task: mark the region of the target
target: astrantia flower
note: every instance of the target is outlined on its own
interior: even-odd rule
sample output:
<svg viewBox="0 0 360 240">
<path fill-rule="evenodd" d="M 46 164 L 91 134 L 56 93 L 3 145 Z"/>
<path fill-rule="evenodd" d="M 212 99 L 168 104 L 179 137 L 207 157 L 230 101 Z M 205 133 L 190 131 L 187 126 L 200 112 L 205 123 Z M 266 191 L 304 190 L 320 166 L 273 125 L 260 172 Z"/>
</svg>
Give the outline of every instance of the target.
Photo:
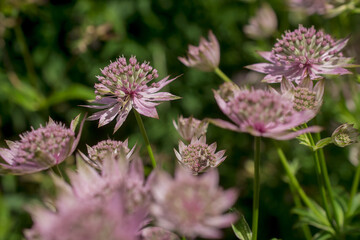
<svg viewBox="0 0 360 240">
<path fill-rule="evenodd" d="M 214 34 L 210 30 L 208 37 L 210 41 L 208 41 L 201 36 L 199 47 L 192 46 L 194 45 L 189 45 L 188 54 L 187 58 L 183 57 L 178 58 L 182 63 L 188 67 L 193 67 L 203 71 L 214 71 L 219 66 L 220 58 L 220 47 L 218 42 Z"/>
<path fill-rule="evenodd" d="M 304 11 L 309 15 L 317 14 L 322 15 L 326 13 L 327 11 L 327 9 L 331 8 L 331 6 L 328 2 L 327 0 L 288 0 L 290 7 L 295 11 Z"/>
<path fill-rule="evenodd" d="M 71 123 L 71 128 L 66 128 L 63 124 L 54 122 L 51 118 L 45 127 L 40 126 L 40 128 L 20 135 L 20 140 L 15 142 L 7 141 L 6 142 L 10 149 L 0 148 L 0 156 L 5 160 L 7 164 L 0 163 L 0 174 L 6 174 L 6 173 L 19 175 L 37 172 L 47 169 L 62 162 L 73 153 L 80 139 L 84 119 L 80 125 L 80 129 L 77 136 L 75 136 L 75 130 L 80 118 L 79 114 Z"/>
<path fill-rule="evenodd" d="M 110 156 L 115 159 L 125 159 L 129 160 L 133 153 L 136 145 L 131 149 L 129 149 L 128 144 L 128 140 L 127 138 L 124 142 L 120 141 L 108 140 L 101 141 L 99 142 L 95 145 L 91 147 L 87 145 L 88 156 L 79 151 L 80 154 L 84 161 L 85 161 L 93 167 L 99 169 L 103 168 L 102 167 L 103 161 L 104 160 L 110 157 Z"/>
<path fill-rule="evenodd" d="M 186 146 L 183 142 L 179 141 L 179 152 L 174 149 L 176 157 L 177 157 L 180 164 L 191 171 L 195 175 L 206 170 L 211 167 L 214 168 L 223 162 L 226 158 L 226 155 L 224 158 L 225 150 L 222 150 L 216 153 L 215 153 L 217 145 L 216 142 L 209 145 L 206 144 L 206 138 L 207 137 L 203 136 L 199 138 L 193 138 L 190 144 Z"/>
<path fill-rule="evenodd" d="M 323 100 L 324 87 L 325 83 L 324 79 L 322 78 L 317 82 L 314 87 L 313 82 L 307 75 L 299 85 L 295 85 L 288 80 L 287 78 L 283 77 L 281 84 L 281 95 L 282 95 L 288 98 L 293 102 L 293 106 L 296 111 L 312 110 L 318 112 L 322 104 Z M 275 90 L 272 91 L 276 92 Z"/>
<path fill-rule="evenodd" d="M 316 112 L 313 110 L 296 111 L 291 100 L 276 93 L 264 90 L 246 89 L 241 89 L 235 92 L 234 91 L 234 96 L 226 101 L 222 98 L 218 92 L 214 91 L 215 98 L 222 112 L 230 118 L 235 123 L 231 123 L 220 119 L 210 119 L 211 122 L 220 127 L 239 132 L 247 132 L 255 136 L 261 136 L 281 140 L 290 139 L 307 132 L 315 132 L 320 131 L 320 127 L 312 127 L 293 132 L 292 129 L 302 124 L 307 122 L 315 116 Z"/>
<path fill-rule="evenodd" d="M 350 74 L 352 73 L 344 68 L 354 66 L 349 64 L 351 58 L 343 57 L 341 51 L 347 43 L 349 38 L 341 39 L 337 41 L 333 39 L 330 35 L 326 34 L 321 31 L 316 31 L 314 27 L 306 28 L 299 24 L 299 28 L 292 32 L 288 31 L 279 39 L 277 41 L 271 52 L 258 52 L 261 56 L 271 63 L 261 63 L 248 66 L 246 67 L 255 71 L 267 74 L 263 81 L 270 83 L 281 82 L 283 75 L 291 81 L 295 81 L 299 84 L 305 76 L 309 75 L 312 80 L 320 77 L 320 75 L 333 74 L 337 75 Z"/>
<path fill-rule="evenodd" d="M 174 180 L 167 172 L 159 172 L 152 187 L 152 191 L 154 199 L 154 203 L 151 209 L 152 214 L 156 217 L 157 223 L 160 226 L 171 231 L 176 231 L 181 236 L 185 236 L 190 238 L 201 237 L 207 239 L 221 238 L 222 234 L 219 228 L 225 228 L 230 226 L 236 219 L 236 215 L 232 213 L 222 214 L 234 204 L 237 198 L 237 191 L 234 189 L 224 190 L 218 186 L 219 175 L 215 169 L 200 176 L 191 176 L 188 172 L 181 168 L 177 168 Z"/>
<path fill-rule="evenodd" d="M 111 122 L 116 117 L 116 122 L 114 133 L 119 129 L 127 117 L 133 107 L 139 114 L 158 119 L 158 115 L 155 106 L 159 105 L 159 102 L 178 99 L 178 97 L 166 92 L 157 92 L 176 78 L 168 80 L 169 76 L 148 86 L 149 82 L 158 77 L 157 70 L 152 68 L 147 62 L 139 64 L 133 55 L 128 64 L 124 57 L 119 58 L 103 69 L 101 71 L 103 75 L 97 77 L 100 83 L 95 84 L 95 88 L 96 100 L 90 102 L 97 105 L 90 105 L 85 107 L 100 109 L 104 109 L 89 117 L 90 120 L 99 120 L 99 127 L 103 126 Z"/>
<path fill-rule="evenodd" d="M 141 240 L 180 240 L 180 238 L 175 234 L 162 228 L 158 227 L 147 227 L 141 231 Z"/>
<path fill-rule="evenodd" d="M 179 116 L 177 124 L 174 119 L 173 122 L 175 128 L 183 139 L 187 141 L 191 141 L 192 138 L 198 138 L 205 135 L 207 131 L 208 123 L 207 121 L 201 121 L 193 117 L 185 118 L 183 116 Z"/>
<path fill-rule="evenodd" d="M 255 16 L 249 19 L 249 25 L 244 26 L 244 30 L 245 34 L 251 38 L 255 39 L 259 39 L 268 37 L 272 35 L 277 29 L 277 18 L 275 13 L 271 7 L 271 6 L 267 4 L 263 4 L 257 11 Z"/>
<path fill-rule="evenodd" d="M 351 124 L 343 124 L 337 128 L 333 133 L 331 139 L 332 137 L 332 142 L 336 145 L 340 147 L 344 147 L 357 142 L 358 137 L 360 134 L 359 130 L 352 127 L 355 125 Z"/>
</svg>

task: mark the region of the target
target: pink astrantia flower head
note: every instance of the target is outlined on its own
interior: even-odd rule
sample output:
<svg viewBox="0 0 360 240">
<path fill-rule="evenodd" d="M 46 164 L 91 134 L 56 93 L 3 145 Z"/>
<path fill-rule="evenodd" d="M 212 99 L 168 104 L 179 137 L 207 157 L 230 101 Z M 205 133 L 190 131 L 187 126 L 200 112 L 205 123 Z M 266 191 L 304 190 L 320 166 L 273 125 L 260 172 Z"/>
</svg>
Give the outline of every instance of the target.
<svg viewBox="0 0 360 240">
<path fill-rule="evenodd" d="M 274 92 L 265 90 L 245 89 L 240 89 L 234 92 L 234 97 L 224 100 L 218 92 L 214 91 L 215 98 L 218 105 L 224 114 L 228 116 L 233 122 L 232 123 L 219 119 L 212 119 L 209 121 L 220 127 L 239 132 L 247 132 L 255 136 L 261 136 L 281 140 L 290 139 L 307 132 L 317 132 L 322 129 L 316 126 L 293 132 L 292 129 L 302 124 L 307 122 L 315 116 L 316 112 L 313 110 L 296 111 L 291 100 Z"/>
<path fill-rule="evenodd" d="M 206 144 L 206 138 L 207 137 L 203 136 L 199 138 L 193 138 L 190 144 L 186 145 L 180 141 L 179 144 L 179 152 L 174 149 L 177 158 L 180 164 L 191 171 L 195 176 L 199 173 L 203 172 L 209 168 L 215 168 L 225 160 L 226 156 L 224 158 L 225 150 L 222 150 L 216 153 L 215 153 L 217 145 L 216 142 L 210 145 Z"/>
<path fill-rule="evenodd" d="M 151 208 L 151 212 L 155 217 L 159 226 L 172 231 L 176 231 L 181 236 L 185 236 L 189 238 L 201 237 L 207 239 L 212 239 L 221 238 L 222 234 L 219 228 L 225 228 L 230 226 L 237 218 L 236 214 L 232 213 L 222 214 L 227 210 L 235 203 L 238 195 L 235 189 L 224 190 L 218 186 L 219 182 L 218 171 L 212 170 L 200 176 L 193 176 L 182 168 L 177 168 L 175 174 L 175 180 L 167 173 L 162 171 L 158 172 L 152 188 L 154 202 Z"/>
<path fill-rule="evenodd" d="M 254 39 L 260 39 L 268 37 L 272 35 L 277 29 L 277 19 L 276 15 L 274 11 L 269 4 L 264 3 L 261 7 L 257 10 L 256 15 L 249 20 L 249 24 L 244 27 L 244 31 L 247 36 Z"/>
<path fill-rule="evenodd" d="M 288 0 L 290 8 L 291 8 L 295 11 L 303 11 L 307 13 L 309 15 L 317 14 L 322 15 L 326 13 L 329 8 L 331 8 L 331 5 L 326 2 L 330 2 L 326 0 Z"/>
<path fill-rule="evenodd" d="M 160 104 L 159 102 L 178 99 L 180 98 L 167 92 L 160 92 L 158 91 L 177 78 L 170 79 L 167 77 L 157 82 L 153 82 L 150 86 L 149 82 L 157 78 L 158 76 L 157 70 L 152 68 L 148 62 L 138 63 L 136 57 L 132 56 L 128 61 L 123 57 L 119 57 L 115 62 L 111 62 L 108 66 L 101 70 L 102 76 L 97 77 L 100 83 L 95 84 L 95 88 L 96 100 L 90 102 L 97 105 L 87 105 L 88 108 L 103 109 L 89 117 L 89 120 L 99 120 L 99 127 L 106 125 L 116 118 L 115 132 L 119 129 L 127 117 L 133 107 L 138 113 L 148 117 L 159 118 L 155 107 Z"/>
<path fill-rule="evenodd" d="M 214 34 L 210 30 L 208 35 L 209 41 L 201 37 L 199 46 L 197 47 L 189 45 L 188 54 L 187 58 L 183 57 L 178 58 L 182 63 L 188 67 L 193 67 L 198 69 L 202 71 L 214 71 L 219 66 L 220 58 L 220 47 L 218 42 Z"/>
<path fill-rule="evenodd" d="M 180 240 L 180 238 L 175 234 L 165 229 L 158 227 L 147 227 L 141 231 L 141 240 Z"/>
<path fill-rule="evenodd" d="M 80 118 L 79 114 L 71 123 L 71 128 L 66 128 L 63 124 L 54 122 L 50 117 L 48 124 L 45 126 L 20 135 L 21 140 L 13 142 L 11 141 L 5 141 L 10 148 L 0 148 L 0 155 L 6 162 L 6 164 L 0 162 L 0 174 L 13 174 L 17 175 L 28 174 L 41 171 L 49 168 L 62 162 L 73 153 L 80 139 L 82 128 L 85 118 L 81 121 L 79 133 L 75 137 L 75 130 Z"/>
<path fill-rule="evenodd" d="M 354 128 L 354 124 L 350 124 L 346 123 L 339 126 L 333 133 L 331 137 L 333 143 L 338 146 L 340 147 L 344 147 L 352 144 L 358 142 L 358 138 L 360 134 L 359 130 Z"/>
<path fill-rule="evenodd" d="M 324 88 L 325 82 L 324 78 L 319 79 L 319 81 L 314 85 L 312 80 L 307 75 L 300 84 L 294 84 L 290 82 L 287 78 L 283 77 L 281 84 L 281 95 L 282 95 L 288 98 L 292 101 L 294 109 L 297 111 L 312 110 L 316 112 L 319 111 L 323 101 Z M 270 89 L 276 93 L 274 89 L 270 87 Z"/>
<path fill-rule="evenodd" d="M 199 120 L 191 116 L 189 118 L 185 118 L 181 115 L 178 119 L 177 124 L 175 120 L 173 120 L 173 124 L 175 128 L 183 139 L 189 142 L 190 142 L 192 138 L 200 138 L 200 137 L 205 135 L 207 131 L 208 126 L 208 122 L 204 120 L 202 121 Z"/>
<path fill-rule="evenodd" d="M 271 63 L 260 63 L 247 66 L 248 69 L 267 74 L 263 80 L 264 82 L 272 83 L 281 82 L 283 75 L 291 81 L 295 81 L 299 84 L 305 76 L 309 75 L 312 80 L 316 79 L 323 75 L 331 74 L 336 75 L 351 74 L 351 72 L 344 68 L 355 66 L 348 63 L 352 59 L 344 57 L 341 51 L 347 43 L 349 38 L 342 39 L 335 41 L 330 35 L 326 34 L 322 31 L 317 31 L 314 27 L 306 28 L 299 24 L 299 28 L 292 32 L 288 31 L 279 39 L 277 41 L 271 52 L 259 52 L 260 55 Z"/>
<path fill-rule="evenodd" d="M 117 160 L 124 159 L 129 160 L 131 157 L 135 149 L 136 145 L 131 149 L 128 146 L 128 140 L 127 138 L 124 142 L 120 141 L 108 140 L 101 141 L 99 142 L 95 145 L 91 147 L 87 145 L 88 156 L 79 151 L 80 154 L 84 161 L 91 165 L 93 167 L 97 169 L 101 169 L 102 168 L 103 160 L 107 159 L 110 156 L 115 159 L 119 159 Z"/>
</svg>

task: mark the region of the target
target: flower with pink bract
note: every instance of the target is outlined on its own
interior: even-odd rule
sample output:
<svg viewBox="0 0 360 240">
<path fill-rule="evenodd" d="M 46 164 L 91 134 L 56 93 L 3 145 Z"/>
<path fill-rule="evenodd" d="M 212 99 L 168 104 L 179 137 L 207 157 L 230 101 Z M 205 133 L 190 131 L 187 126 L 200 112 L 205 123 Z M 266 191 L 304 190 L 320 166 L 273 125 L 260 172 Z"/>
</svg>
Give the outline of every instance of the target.
<svg viewBox="0 0 360 240">
<path fill-rule="evenodd" d="M 188 67 L 193 67 L 198 69 L 202 71 L 206 71 L 210 72 L 215 70 L 219 66 L 220 58 L 220 47 L 218 41 L 210 29 L 208 36 L 210 41 L 208 41 L 201 36 L 199 47 L 192 46 L 194 45 L 189 45 L 188 54 L 187 58 L 183 57 L 177 57 L 181 62 Z"/>
<path fill-rule="evenodd" d="M 326 34 L 322 31 L 317 31 L 314 27 L 308 28 L 299 25 L 299 28 L 292 32 L 288 31 L 277 41 L 271 52 L 259 52 L 260 55 L 271 63 L 260 63 L 247 66 L 248 69 L 267 74 L 263 80 L 264 82 L 273 83 L 281 82 L 283 76 L 290 80 L 299 84 L 308 74 L 312 80 L 328 74 L 336 75 L 351 74 L 351 72 L 344 68 L 356 66 L 349 63 L 352 59 L 344 57 L 341 51 L 347 44 L 349 38 L 342 39 L 335 41 L 330 35 Z"/>
<path fill-rule="evenodd" d="M 175 234 L 165 229 L 158 227 L 147 227 L 141 231 L 141 240 L 180 240 L 180 238 Z"/>
<path fill-rule="evenodd" d="M 20 135 L 20 141 L 6 141 L 6 142 L 10 149 L 0 148 L 0 155 L 8 164 L 0 163 L 0 174 L 11 174 L 18 175 L 34 173 L 50 168 L 62 162 L 74 152 L 79 142 L 85 117 L 81 122 L 79 132 L 77 136 L 75 136 L 75 130 L 80 118 L 79 114 L 71 123 L 70 129 L 65 127 L 63 124 L 54 122 L 51 117 L 45 127 L 40 126 L 40 128 Z"/>
<path fill-rule="evenodd" d="M 175 128 L 183 139 L 189 142 L 190 142 L 193 137 L 198 138 L 205 135 L 207 131 L 208 126 L 208 122 L 205 120 L 201 121 L 191 116 L 189 118 L 185 118 L 181 115 L 178 119 L 177 124 L 175 120 L 173 120 L 173 124 Z"/>
<path fill-rule="evenodd" d="M 154 183 L 152 187 L 154 202 L 150 210 L 155 217 L 159 226 L 172 231 L 176 231 L 180 236 L 184 236 L 192 239 L 196 237 L 201 237 L 207 239 L 214 239 L 221 238 L 222 234 L 219 228 L 225 228 L 230 226 L 237 219 L 237 215 L 233 213 L 222 214 L 235 203 L 238 195 L 235 189 L 224 190 L 218 186 L 219 182 L 219 176 L 216 170 L 209 171 L 200 176 L 193 176 L 182 168 L 177 167 L 174 180 L 168 173 L 161 171 L 157 172 Z"/>
<path fill-rule="evenodd" d="M 241 89 L 233 92 L 234 96 L 225 100 L 222 97 L 218 92 L 214 91 L 215 98 L 219 107 L 225 115 L 226 115 L 234 122 L 232 123 L 219 119 L 210 119 L 209 121 L 218 126 L 224 128 L 239 132 L 247 132 L 254 136 L 259 136 L 281 140 L 285 140 L 290 139 L 307 132 L 317 132 L 321 130 L 321 128 L 317 126 L 307 128 L 296 131 L 291 131 L 296 127 L 311 120 L 316 114 L 315 110 L 306 110 L 298 112 L 294 109 L 293 104 L 290 99 L 273 92 L 264 90 L 246 89 Z"/>
<path fill-rule="evenodd" d="M 149 82 L 158 77 L 157 70 L 152 68 L 146 61 L 141 64 L 137 62 L 136 57 L 132 56 L 128 64 L 124 57 L 118 58 L 115 62 L 111 62 L 108 66 L 101 70 L 103 76 L 97 76 L 100 83 L 95 84 L 95 88 L 96 100 L 90 102 L 96 105 L 86 105 L 85 107 L 93 108 L 102 110 L 94 114 L 87 119 L 92 120 L 99 120 L 99 127 L 103 126 L 111 122 L 116 116 L 116 124 L 114 129 L 114 133 L 119 129 L 126 119 L 131 109 L 134 108 L 138 113 L 148 117 L 159 118 L 155 107 L 161 103 L 158 102 L 174 100 L 180 98 L 167 92 L 157 92 L 162 88 L 177 78 L 169 79 L 169 76 L 148 86 Z"/>
</svg>

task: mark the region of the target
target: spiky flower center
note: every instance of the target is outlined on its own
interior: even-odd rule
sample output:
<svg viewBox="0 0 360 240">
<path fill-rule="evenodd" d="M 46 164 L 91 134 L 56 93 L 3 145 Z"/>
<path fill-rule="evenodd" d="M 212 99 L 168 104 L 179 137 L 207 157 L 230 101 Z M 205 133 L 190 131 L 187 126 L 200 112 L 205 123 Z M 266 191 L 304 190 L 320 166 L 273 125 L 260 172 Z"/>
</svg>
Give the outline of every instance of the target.
<svg viewBox="0 0 360 240">
<path fill-rule="evenodd" d="M 34 161 L 39 154 L 43 154 L 45 153 L 52 156 L 56 159 L 62 154 L 65 148 L 70 148 L 71 141 L 75 140 L 74 139 L 75 133 L 71 130 L 62 125 L 51 122 L 44 127 L 28 132 L 21 136 L 21 141 L 17 145 L 18 149 L 14 158 L 14 161 L 18 164 L 25 162 L 30 162 Z"/>
<path fill-rule="evenodd" d="M 328 34 L 326 34 L 322 31 L 316 31 L 314 27 L 306 28 L 301 25 L 298 28 L 292 32 L 288 31 L 283 35 L 281 39 L 278 39 L 272 50 L 274 60 L 278 66 L 290 65 L 294 65 L 303 69 L 311 67 L 312 64 L 324 64 L 327 62 L 337 61 L 338 57 L 342 57 L 342 53 L 335 49 L 336 41 Z"/>
<path fill-rule="evenodd" d="M 350 137 L 347 133 L 341 133 L 337 135 L 336 135 L 335 139 L 338 144 L 341 145 L 350 145 L 348 144 L 352 143 L 352 139 Z"/>
<path fill-rule="evenodd" d="M 270 125 L 273 126 L 285 124 L 289 122 L 292 118 L 294 112 L 293 108 L 293 104 L 287 99 L 277 94 L 262 90 L 252 90 L 250 91 L 245 89 L 245 90 L 238 91 L 232 100 L 227 103 L 229 107 L 239 120 L 247 124 L 259 132 L 265 132 L 265 128 Z"/>
<path fill-rule="evenodd" d="M 303 111 L 307 109 L 311 110 L 315 109 L 316 105 L 316 92 L 312 91 L 307 88 L 304 88 L 298 87 L 294 89 L 294 97 L 293 101 L 294 105 L 294 109 L 297 111 Z"/>
<path fill-rule="evenodd" d="M 135 97 L 141 98 L 141 92 L 148 88 L 146 84 L 152 80 L 158 77 L 157 70 L 151 67 L 148 62 L 144 62 L 141 64 L 139 64 L 134 56 L 129 59 L 129 63 L 127 63 L 126 58 L 122 57 L 119 58 L 114 62 L 107 66 L 101 70 L 103 76 L 97 76 L 100 83 L 95 84 L 95 92 L 97 99 L 101 99 L 102 96 L 111 95 L 116 96 L 119 101 L 127 101 Z M 152 87 L 156 87 L 159 85 L 153 82 Z"/>
<path fill-rule="evenodd" d="M 183 151 L 182 154 L 182 159 L 184 164 L 188 167 L 194 172 L 196 173 L 201 171 L 210 166 L 214 166 L 216 163 L 216 156 L 214 156 L 214 152 L 210 150 L 209 145 L 198 142 L 197 142 L 189 144 Z"/>
<path fill-rule="evenodd" d="M 104 140 L 95 145 L 88 149 L 88 152 L 90 159 L 96 162 L 103 162 L 103 159 L 105 159 L 110 156 L 115 158 L 116 159 L 121 159 L 119 158 L 126 156 L 128 152 L 129 153 L 130 149 L 123 142 L 119 141 L 108 140 Z"/>
</svg>

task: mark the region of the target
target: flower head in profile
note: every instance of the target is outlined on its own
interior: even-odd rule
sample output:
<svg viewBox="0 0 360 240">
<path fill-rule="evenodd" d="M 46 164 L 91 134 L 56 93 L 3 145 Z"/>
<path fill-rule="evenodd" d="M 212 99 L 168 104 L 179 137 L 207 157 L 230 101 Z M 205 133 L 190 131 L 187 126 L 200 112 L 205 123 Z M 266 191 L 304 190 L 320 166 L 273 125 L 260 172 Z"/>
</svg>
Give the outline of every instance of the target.
<svg viewBox="0 0 360 240">
<path fill-rule="evenodd" d="M 123 159 L 130 160 L 131 157 L 135 149 L 136 145 L 131 149 L 128 146 L 128 138 L 124 142 L 120 141 L 108 140 L 100 141 L 95 145 L 91 147 L 87 145 L 88 156 L 79 151 L 80 154 L 83 160 L 89 164 L 93 167 L 100 170 L 103 164 L 103 161 L 111 157 L 115 159 L 119 160 Z"/>
<path fill-rule="evenodd" d="M 127 117 L 133 107 L 138 113 L 148 117 L 159 118 L 155 107 L 161 103 L 159 102 L 174 100 L 180 98 L 167 92 L 160 92 L 158 91 L 177 78 L 170 79 L 166 77 L 158 82 L 154 82 L 150 85 L 147 84 L 158 77 L 157 70 L 152 68 L 147 62 L 139 63 L 133 55 L 128 61 L 123 57 L 119 57 L 115 62 L 111 62 L 108 66 L 101 70 L 102 76 L 98 76 L 99 83 L 95 84 L 95 88 L 96 100 L 92 101 L 93 105 L 88 105 L 85 107 L 93 108 L 102 110 L 89 117 L 89 120 L 99 120 L 99 127 L 106 125 L 116 118 L 115 132 L 119 129 Z"/>
<path fill-rule="evenodd" d="M 206 138 L 207 137 L 203 136 L 199 138 L 192 138 L 190 145 L 185 145 L 181 140 L 179 143 L 179 152 L 174 149 L 177 158 L 180 164 L 191 171 L 195 176 L 199 173 L 203 172 L 209 168 L 215 168 L 225 160 L 226 156 L 224 158 L 225 150 L 222 150 L 216 153 L 215 153 L 217 145 L 216 142 L 210 145 L 206 144 Z"/>
<path fill-rule="evenodd" d="M 283 77 L 281 84 L 281 95 L 282 95 L 288 98 L 292 101 L 294 109 L 297 111 L 312 110 L 316 112 L 319 111 L 323 101 L 324 88 L 325 82 L 324 78 L 319 79 L 319 81 L 314 85 L 312 80 L 307 76 L 303 80 L 300 84 L 294 84 L 287 79 L 288 78 Z M 271 88 L 271 90 L 276 91 Z"/>
<path fill-rule="evenodd" d="M 331 137 L 334 144 L 340 147 L 344 147 L 352 144 L 358 142 L 358 137 L 360 134 L 359 130 L 354 128 L 353 126 L 355 125 L 351 124 L 347 124 L 347 123 L 339 126 L 333 133 Z"/>
<path fill-rule="evenodd" d="M 141 240 L 180 240 L 180 238 L 175 234 L 165 229 L 158 227 L 147 227 L 141 231 Z"/>
<path fill-rule="evenodd" d="M 227 210 L 235 203 L 238 195 L 235 189 L 224 190 L 218 186 L 219 182 L 218 172 L 215 170 L 210 171 L 200 176 L 192 176 L 187 171 L 182 168 L 177 168 L 175 174 L 175 180 L 167 173 L 162 171 L 158 173 L 152 186 L 152 190 L 154 202 L 151 208 L 151 212 L 155 217 L 158 225 L 171 231 L 176 231 L 181 236 L 185 236 L 190 238 L 201 237 L 207 239 L 212 239 L 221 238 L 222 234 L 219 228 L 225 228 L 230 226 L 237 218 L 236 214 L 232 213 L 222 214 Z"/>
<path fill-rule="evenodd" d="M 17 175 L 28 174 L 41 171 L 52 167 L 62 162 L 73 153 L 80 139 L 80 138 L 85 117 L 81 123 L 79 132 L 77 136 L 75 136 L 75 130 L 80 118 L 79 114 L 71 123 L 71 128 L 66 128 L 63 124 L 54 122 L 51 117 L 45 127 L 40 126 L 40 128 L 22 134 L 19 141 L 5 141 L 10 148 L 0 148 L 0 155 L 7 164 L 0 163 L 0 174 L 4 174 L 8 173 Z"/>
<path fill-rule="evenodd" d="M 183 139 L 189 142 L 190 142 L 192 138 L 200 138 L 200 137 L 205 135 L 207 131 L 208 126 L 208 122 L 204 120 L 202 121 L 199 120 L 191 116 L 189 118 L 185 118 L 181 115 L 178 119 L 177 124 L 175 120 L 173 120 L 173 124 L 175 128 Z"/>
<path fill-rule="evenodd" d="M 317 14 L 321 15 L 325 14 L 330 7 L 332 6 L 326 2 L 330 2 L 326 0 L 288 0 L 289 5 L 292 10 L 297 11 L 302 11 L 309 15 Z"/>
<path fill-rule="evenodd" d="M 314 27 L 308 28 L 299 25 L 299 28 L 291 32 L 287 31 L 276 43 L 271 52 L 259 52 L 260 55 L 271 63 L 260 63 L 247 66 L 251 70 L 267 74 L 263 81 L 270 83 L 281 82 L 282 76 L 286 76 L 291 81 L 295 81 L 299 84 L 307 74 L 313 80 L 318 78 L 322 75 L 332 74 L 335 75 L 352 74 L 345 68 L 355 66 L 350 64 L 351 58 L 344 57 L 341 51 L 346 45 L 349 38 L 341 39 L 337 41 L 330 36 L 322 31 L 317 31 Z"/>
<path fill-rule="evenodd" d="M 257 11 L 255 16 L 251 18 L 250 19 L 249 24 L 244 27 L 244 30 L 245 34 L 251 38 L 256 39 L 260 39 L 268 37 L 272 35 L 277 29 L 277 18 L 275 13 L 269 4 L 263 4 Z"/>
<path fill-rule="evenodd" d="M 198 69 L 202 71 L 214 71 L 219 66 L 220 58 L 220 47 L 218 42 L 214 34 L 210 30 L 208 35 L 209 41 L 201 37 L 199 47 L 192 46 L 194 45 L 189 45 L 188 54 L 187 58 L 183 57 L 178 58 L 182 63 L 188 67 L 193 67 Z"/>
<path fill-rule="evenodd" d="M 239 132 L 247 132 L 255 136 L 261 136 L 281 140 L 290 139 L 307 132 L 315 132 L 320 131 L 320 128 L 316 126 L 299 130 L 294 132 L 292 129 L 312 119 L 317 113 L 313 110 L 296 111 L 291 100 L 288 98 L 271 91 L 256 89 L 240 89 L 234 92 L 234 97 L 224 100 L 218 92 L 214 91 L 215 98 L 218 105 L 224 114 L 228 116 L 232 121 L 232 123 L 219 119 L 210 119 L 211 122 L 220 127 Z"/>
</svg>

